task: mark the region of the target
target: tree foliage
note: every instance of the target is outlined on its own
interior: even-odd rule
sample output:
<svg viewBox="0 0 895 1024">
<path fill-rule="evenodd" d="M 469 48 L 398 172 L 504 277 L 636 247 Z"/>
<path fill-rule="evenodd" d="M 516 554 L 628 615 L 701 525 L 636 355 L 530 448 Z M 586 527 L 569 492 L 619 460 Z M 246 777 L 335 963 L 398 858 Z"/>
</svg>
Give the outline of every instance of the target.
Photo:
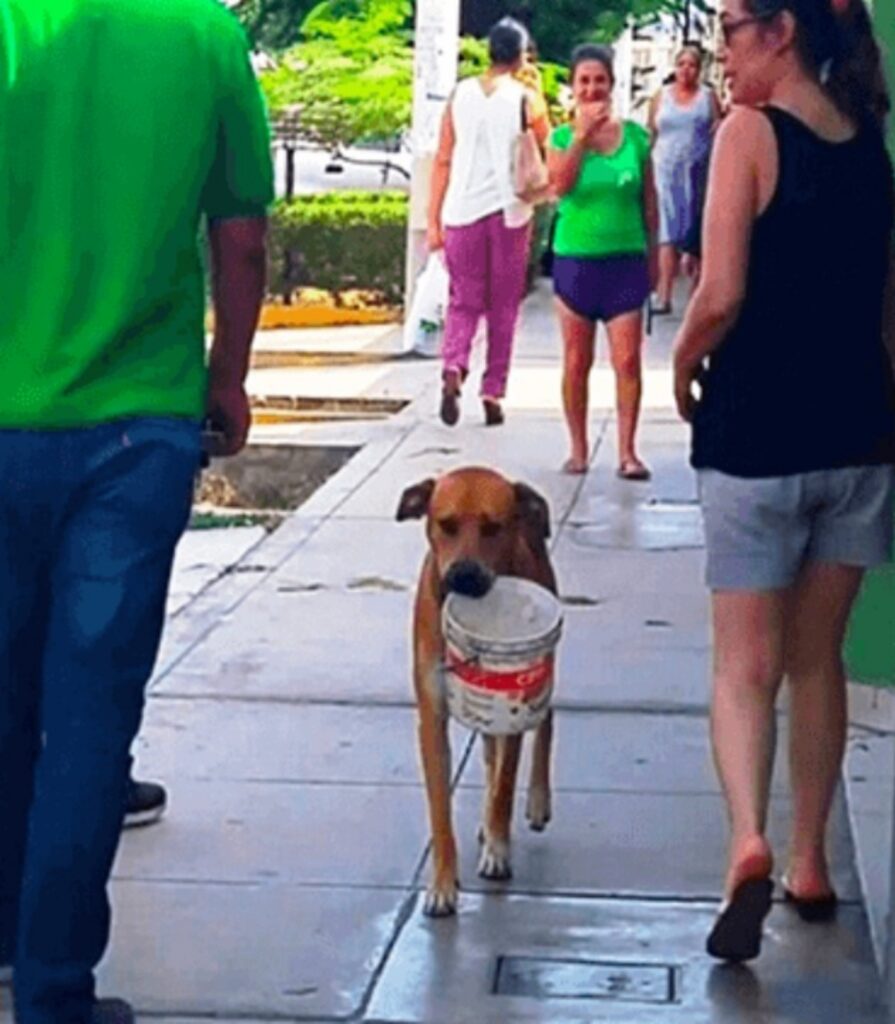
<svg viewBox="0 0 895 1024">
<path fill-rule="evenodd" d="M 295 34 L 299 41 L 282 52 L 277 69 L 262 75 L 262 82 L 274 119 L 292 113 L 303 136 L 330 147 L 344 146 L 366 138 L 392 138 L 409 128 L 412 106 L 413 72 L 412 31 L 414 0 L 241 0 L 236 9 L 250 33 L 261 42 L 274 43 Z M 529 0 L 528 8 L 517 0 L 466 0 L 463 11 L 464 27 L 482 35 L 500 17 L 512 13 L 529 24 L 543 60 L 542 71 L 548 101 L 553 104 L 563 77 L 562 67 L 574 45 L 585 40 L 614 41 L 631 18 L 642 24 L 664 14 L 679 18 L 682 28 L 709 8 L 709 0 L 583 0 Z M 486 46 L 480 39 L 465 37 L 461 40 L 461 76 L 479 73 L 487 64 Z"/>
<path fill-rule="evenodd" d="M 409 124 L 412 102 L 413 61 L 412 40 L 407 28 L 412 12 L 411 0 L 329 0 L 312 8 L 300 29 L 304 41 L 284 53 L 278 69 L 262 75 L 262 83 L 273 117 L 292 110 L 298 118 L 302 135 L 329 146 L 350 144 L 366 137 L 388 137 L 402 132 Z"/>
<path fill-rule="evenodd" d="M 712 10 L 710 0 L 600 0 L 599 4 L 591 0 L 528 0 L 527 4 L 516 0 L 463 0 L 463 29 L 476 36 L 485 35 L 493 23 L 505 16 L 515 16 L 529 27 L 536 42 L 541 57 L 549 61 L 565 63 L 575 45 L 587 41 L 610 43 L 616 40 L 630 20 L 642 25 L 654 21 L 661 15 L 669 15 L 675 19 L 682 31 L 692 28 L 696 19 Z"/>
<path fill-rule="evenodd" d="M 244 26 L 254 46 L 259 49 L 282 50 L 298 42 L 300 27 L 309 12 L 319 0 L 240 0 L 232 7 Z"/>
</svg>

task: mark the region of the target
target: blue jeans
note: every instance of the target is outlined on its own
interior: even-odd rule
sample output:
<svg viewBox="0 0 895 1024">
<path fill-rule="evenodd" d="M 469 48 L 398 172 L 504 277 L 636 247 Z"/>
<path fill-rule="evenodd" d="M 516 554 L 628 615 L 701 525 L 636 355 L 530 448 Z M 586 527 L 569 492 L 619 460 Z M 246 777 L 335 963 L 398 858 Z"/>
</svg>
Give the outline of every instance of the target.
<svg viewBox="0 0 895 1024">
<path fill-rule="evenodd" d="M 94 994 L 94 969 L 109 942 L 110 913 L 106 889 L 118 845 L 130 765 L 130 748 L 141 722 L 145 689 L 157 655 L 174 550 L 187 521 L 200 449 L 199 424 L 172 419 L 138 418 L 75 431 L 0 431 L 0 963 L 13 963 L 17 1020 L 22 1024 L 80 1024 L 89 1020 Z"/>
</svg>

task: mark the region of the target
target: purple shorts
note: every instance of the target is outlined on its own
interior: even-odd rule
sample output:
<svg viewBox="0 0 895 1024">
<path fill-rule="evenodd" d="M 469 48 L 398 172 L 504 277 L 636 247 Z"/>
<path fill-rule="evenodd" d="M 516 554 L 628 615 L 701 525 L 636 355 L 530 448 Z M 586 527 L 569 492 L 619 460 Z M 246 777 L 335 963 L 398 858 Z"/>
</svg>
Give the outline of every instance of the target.
<svg viewBox="0 0 895 1024">
<path fill-rule="evenodd" d="M 553 262 L 554 292 L 572 312 L 588 320 L 608 322 L 617 317 L 640 309 L 650 294 L 650 283 L 646 257 L 642 255 L 624 255 L 599 258 L 567 257 L 556 255 Z"/>
</svg>

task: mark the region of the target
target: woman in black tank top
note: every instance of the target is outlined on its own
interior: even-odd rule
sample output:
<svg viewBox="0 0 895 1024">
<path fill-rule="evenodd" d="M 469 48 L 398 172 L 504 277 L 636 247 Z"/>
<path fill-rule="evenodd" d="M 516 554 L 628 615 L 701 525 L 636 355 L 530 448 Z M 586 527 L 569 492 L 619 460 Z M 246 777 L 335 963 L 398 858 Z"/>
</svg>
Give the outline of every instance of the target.
<svg viewBox="0 0 895 1024">
<path fill-rule="evenodd" d="M 720 959 L 743 960 L 757 956 L 771 900 L 773 857 L 765 832 L 775 741 L 775 702 L 784 672 L 790 683 L 790 753 L 794 819 L 783 891 L 804 921 L 829 917 L 837 906 L 823 843 L 845 743 L 845 683 L 841 651 L 848 616 L 865 570 L 891 555 L 895 442 L 893 214 L 893 169 L 883 141 L 883 120 L 888 107 L 872 25 L 862 0 L 724 0 L 721 18 L 725 69 L 736 108 L 719 131 L 713 154 L 705 221 L 703 275 L 674 348 L 675 394 L 679 411 L 693 426 L 692 463 L 698 472 L 706 535 L 708 585 L 712 588 L 714 663 L 711 739 L 733 826 L 723 908 L 708 939 L 707 950 Z"/>
</svg>

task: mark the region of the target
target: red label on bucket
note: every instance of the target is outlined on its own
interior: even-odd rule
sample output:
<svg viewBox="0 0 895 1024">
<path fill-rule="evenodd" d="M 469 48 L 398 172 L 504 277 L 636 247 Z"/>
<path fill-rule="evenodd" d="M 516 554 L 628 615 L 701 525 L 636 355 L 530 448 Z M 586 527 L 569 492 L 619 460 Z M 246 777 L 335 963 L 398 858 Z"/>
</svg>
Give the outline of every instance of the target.
<svg viewBox="0 0 895 1024">
<path fill-rule="evenodd" d="M 541 661 L 522 670 L 506 672 L 499 672 L 482 668 L 474 663 L 462 660 L 449 646 L 446 652 L 447 667 L 466 684 L 489 691 L 503 693 L 520 692 L 528 696 L 534 695 L 550 682 L 553 676 L 553 656 L 549 655 Z"/>
</svg>

